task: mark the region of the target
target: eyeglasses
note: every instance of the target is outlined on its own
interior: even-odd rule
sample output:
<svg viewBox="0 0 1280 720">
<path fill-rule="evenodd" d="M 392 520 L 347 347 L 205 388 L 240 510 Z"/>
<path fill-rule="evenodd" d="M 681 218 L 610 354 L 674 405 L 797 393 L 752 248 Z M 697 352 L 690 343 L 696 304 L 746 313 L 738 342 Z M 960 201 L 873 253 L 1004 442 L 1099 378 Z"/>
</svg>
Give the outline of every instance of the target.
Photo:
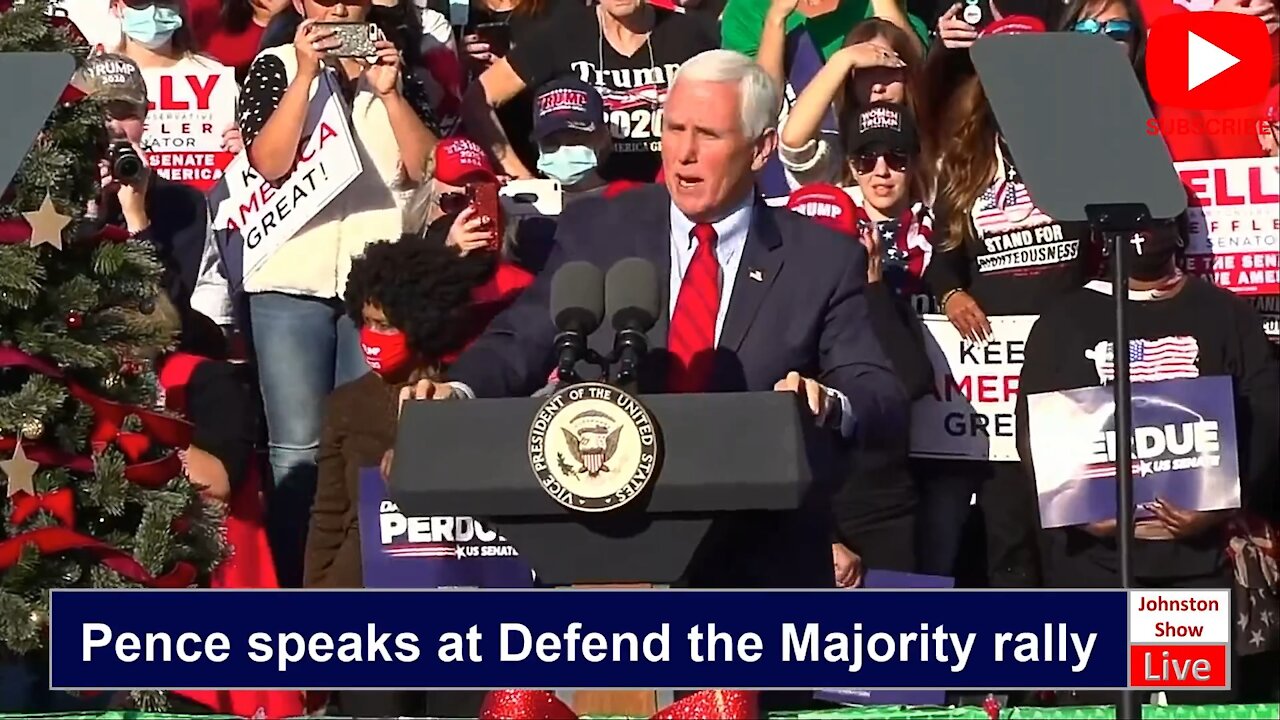
<svg viewBox="0 0 1280 720">
<path fill-rule="evenodd" d="M 1102 21 L 1092 18 L 1085 18 L 1077 22 L 1073 28 L 1075 32 L 1090 34 L 1104 34 L 1115 41 L 1126 41 L 1132 38 L 1135 30 L 1131 20 L 1117 19 Z"/>
<path fill-rule="evenodd" d="M 447 215 L 457 214 L 462 212 L 471 202 L 471 197 L 470 193 L 463 191 L 454 191 L 450 192 L 444 192 L 437 196 L 436 202 L 441 211 Z"/>
<path fill-rule="evenodd" d="M 890 169 L 899 172 L 905 172 L 910 159 L 908 155 L 898 150 L 883 150 L 879 151 L 861 151 L 853 159 L 854 170 L 859 174 L 869 174 L 876 168 L 879 158 L 883 157 Z"/>
</svg>

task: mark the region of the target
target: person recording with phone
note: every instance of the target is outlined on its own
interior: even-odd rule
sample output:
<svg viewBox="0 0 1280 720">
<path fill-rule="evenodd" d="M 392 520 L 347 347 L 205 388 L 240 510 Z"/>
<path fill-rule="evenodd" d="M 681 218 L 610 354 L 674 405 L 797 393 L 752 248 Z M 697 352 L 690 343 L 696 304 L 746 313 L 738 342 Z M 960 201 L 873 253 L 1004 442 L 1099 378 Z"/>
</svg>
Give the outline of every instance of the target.
<svg viewBox="0 0 1280 720">
<path fill-rule="evenodd" d="M 434 179 L 410 205 L 415 208 L 406 218 L 406 230 L 431 244 L 440 244 L 450 248 L 477 270 L 469 275 L 475 282 L 468 322 L 470 335 L 476 335 L 532 281 L 532 274 L 513 261 L 515 231 L 509 226 L 497 197 L 498 180 L 482 148 L 466 138 L 453 137 L 438 142 L 433 158 Z"/>
<path fill-rule="evenodd" d="M 335 386 L 367 373 L 355 328 L 342 310 L 341 299 L 352 259 L 373 242 L 402 236 L 403 210 L 411 193 L 428 178 L 427 162 L 437 139 L 429 98 L 421 77 L 407 68 L 401 52 L 408 42 L 393 29 L 370 23 L 370 0 L 299 0 L 303 18 L 291 43 L 263 50 L 251 65 L 241 100 L 240 126 L 251 165 L 269 183 L 283 182 L 294 169 L 312 97 L 324 85 L 342 94 L 352 141 L 363 159 L 361 173 L 303 228 L 277 248 L 243 279 L 268 428 L 269 454 L 276 489 L 268 520 L 284 586 L 295 586 L 301 581 L 301 559 L 315 477 L 314 460 L 319 441 L 322 402 Z"/>
<path fill-rule="evenodd" d="M 104 105 L 108 146 L 100 167 L 102 192 L 96 209 L 98 221 L 123 227 L 133 236 L 151 242 L 165 268 L 164 279 L 166 294 L 184 318 L 183 344 L 190 350 L 217 357 L 221 354 L 221 333 L 206 316 L 210 313 L 208 308 L 196 306 L 197 314 L 191 313 L 194 289 L 200 276 L 208 226 L 208 211 L 206 197 L 193 187 L 165 179 L 148 168 L 142 141 L 148 106 L 146 88 L 138 65 L 122 54 L 99 54 L 88 59 L 80 72 L 85 91 Z"/>
</svg>

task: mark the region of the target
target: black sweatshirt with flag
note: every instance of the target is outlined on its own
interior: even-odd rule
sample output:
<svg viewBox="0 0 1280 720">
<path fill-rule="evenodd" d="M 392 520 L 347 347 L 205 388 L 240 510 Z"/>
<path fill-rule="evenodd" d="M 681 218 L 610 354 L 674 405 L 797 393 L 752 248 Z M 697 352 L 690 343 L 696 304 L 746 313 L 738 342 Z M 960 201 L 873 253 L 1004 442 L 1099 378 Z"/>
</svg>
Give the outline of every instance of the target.
<svg viewBox="0 0 1280 720">
<path fill-rule="evenodd" d="M 1127 327 L 1133 341 L 1175 339 L 1196 349 L 1194 369 L 1182 367 L 1163 378 L 1159 368 L 1143 377 L 1151 381 L 1200 376 L 1229 376 L 1234 386 L 1242 508 L 1263 515 L 1272 515 L 1280 464 L 1280 370 L 1263 333 L 1258 313 L 1244 300 L 1199 278 L 1189 276 L 1177 294 L 1160 299 L 1141 299 L 1134 293 Z M 1111 366 L 1094 362 L 1099 350 L 1110 351 L 1114 329 L 1114 303 L 1108 283 L 1095 281 L 1057 301 L 1041 315 L 1027 339 L 1017 411 L 1019 449 L 1030 477 L 1034 477 L 1030 461 L 1026 397 L 1030 394 L 1111 384 Z M 1199 537 L 1182 540 L 1136 541 L 1134 559 L 1138 579 L 1156 578 L 1203 577 L 1220 573 L 1225 562 L 1220 528 L 1214 527 Z M 1114 539 L 1101 540 L 1075 527 L 1045 531 L 1046 578 L 1053 582 L 1051 566 L 1083 563 L 1105 574 L 1116 573 L 1118 561 Z"/>
<path fill-rule="evenodd" d="M 937 205 L 933 228 L 934 252 L 924 279 L 939 302 L 952 289 L 966 290 L 988 316 L 1037 315 L 1055 298 L 1083 285 L 1096 261 L 1087 224 L 1078 222 L 1060 222 L 1046 215 L 1033 201 L 1017 170 L 1008 159 L 1012 155 L 1000 144 L 996 178 L 968 211 L 972 237 L 947 250 L 940 249 L 947 239 L 950 219 L 945 209 Z"/>
</svg>

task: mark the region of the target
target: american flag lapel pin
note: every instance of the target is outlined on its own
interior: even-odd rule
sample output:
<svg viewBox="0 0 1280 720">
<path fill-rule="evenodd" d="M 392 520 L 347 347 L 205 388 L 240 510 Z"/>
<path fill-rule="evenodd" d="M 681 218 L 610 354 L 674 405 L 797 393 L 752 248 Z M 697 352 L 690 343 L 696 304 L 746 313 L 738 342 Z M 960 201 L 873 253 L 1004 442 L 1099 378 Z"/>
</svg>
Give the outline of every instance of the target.
<svg viewBox="0 0 1280 720">
<path fill-rule="evenodd" d="M 751 280 L 758 282 L 763 282 L 764 278 L 763 271 L 758 269 L 750 269 L 749 272 L 749 276 Z"/>
</svg>

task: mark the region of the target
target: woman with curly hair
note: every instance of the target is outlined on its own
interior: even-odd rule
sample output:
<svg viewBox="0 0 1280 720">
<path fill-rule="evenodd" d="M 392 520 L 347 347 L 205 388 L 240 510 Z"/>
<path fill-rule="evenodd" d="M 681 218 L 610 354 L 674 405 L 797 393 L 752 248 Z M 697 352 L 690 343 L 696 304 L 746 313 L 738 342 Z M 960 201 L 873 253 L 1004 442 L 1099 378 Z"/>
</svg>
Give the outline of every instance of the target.
<svg viewBox="0 0 1280 720">
<path fill-rule="evenodd" d="M 472 321 L 475 289 L 486 281 L 493 265 L 478 253 L 464 257 L 443 242 L 429 242 L 417 235 L 406 235 L 397 242 L 379 242 L 368 246 L 363 255 L 354 259 L 345 291 L 345 312 L 359 330 L 361 350 L 372 372 L 337 388 L 327 400 L 317 461 L 318 479 L 305 551 L 305 588 L 359 588 L 363 586 L 358 506 L 361 469 L 378 466 L 395 442 L 399 389 L 420 379 L 442 380 L 447 358 L 464 346 L 475 329 Z M 337 702 L 342 715 L 376 717 L 424 716 L 475 717 L 484 693 L 370 692 L 339 692 Z"/>
</svg>

